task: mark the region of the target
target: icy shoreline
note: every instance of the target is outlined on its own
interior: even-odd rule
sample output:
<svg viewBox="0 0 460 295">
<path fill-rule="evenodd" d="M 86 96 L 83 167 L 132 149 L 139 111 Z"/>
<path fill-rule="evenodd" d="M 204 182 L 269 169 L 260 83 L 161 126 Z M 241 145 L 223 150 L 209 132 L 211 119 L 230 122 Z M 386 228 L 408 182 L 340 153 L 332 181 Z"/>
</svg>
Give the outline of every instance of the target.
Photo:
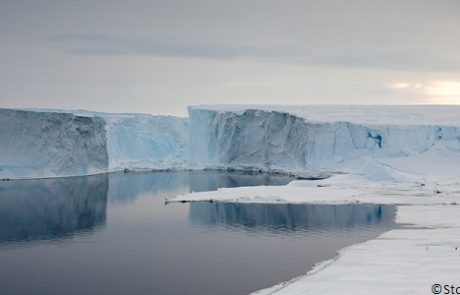
<svg viewBox="0 0 460 295">
<path fill-rule="evenodd" d="M 431 286 L 436 283 L 443 284 L 455 284 L 460 266 L 460 206 L 460 182 L 456 180 L 415 182 L 411 183 L 374 182 L 355 175 L 338 175 L 325 180 L 313 181 L 295 181 L 285 186 L 221 189 L 216 192 L 193 193 L 177 197 L 168 201 L 202 201 L 280 203 L 344 204 L 353 203 L 392 204 L 399 205 L 395 221 L 405 227 L 388 231 L 376 239 L 341 250 L 336 258 L 321 263 L 305 275 L 258 292 L 253 294 L 417 294 L 431 294 Z"/>
<path fill-rule="evenodd" d="M 389 294 L 432 294 L 432 285 L 439 284 L 445 286 L 458 285 L 460 230 L 460 223 L 456 218 L 460 212 L 459 207 L 447 206 L 409 206 L 398 208 L 397 223 L 409 223 L 414 226 L 427 227 L 415 229 L 405 228 L 389 231 L 370 241 L 343 249 L 335 259 L 324 262 L 318 265 L 306 275 L 254 293 L 259 295 L 266 294 Z M 440 217 L 450 219 L 450 224 L 440 219 Z"/>
</svg>

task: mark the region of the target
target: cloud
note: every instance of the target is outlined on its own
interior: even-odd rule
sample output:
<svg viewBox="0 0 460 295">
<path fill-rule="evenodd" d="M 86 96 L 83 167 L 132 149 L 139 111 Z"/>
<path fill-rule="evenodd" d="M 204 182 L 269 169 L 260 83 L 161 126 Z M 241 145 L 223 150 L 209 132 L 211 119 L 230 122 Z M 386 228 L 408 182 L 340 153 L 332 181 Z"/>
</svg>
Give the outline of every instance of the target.
<svg viewBox="0 0 460 295">
<path fill-rule="evenodd" d="M 220 60 L 249 59 L 260 62 L 273 62 L 305 64 L 319 66 L 350 68 L 373 68 L 389 70 L 434 71 L 456 71 L 460 69 L 460 60 L 454 56 L 444 55 L 435 56 L 427 52 L 412 52 L 405 50 L 390 50 L 383 49 L 367 50 L 357 49 L 352 46 L 342 48 L 341 50 L 325 49 L 321 46 L 316 47 L 296 44 L 261 44 L 257 46 L 243 43 L 235 44 L 227 44 L 218 40 L 182 40 L 167 38 L 141 37 L 131 37 L 118 35 L 96 34 L 63 34 L 46 37 L 46 41 L 63 46 L 63 50 L 69 54 L 99 56 L 118 55 L 200 58 Z"/>
<path fill-rule="evenodd" d="M 422 84 L 420 83 L 414 83 L 400 82 L 396 82 L 398 83 L 389 84 L 388 87 L 392 89 L 418 89 L 422 87 Z"/>
<path fill-rule="evenodd" d="M 127 55 L 144 56 L 177 57 L 206 58 L 212 59 L 227 60 L 242 58 L 256 58 L 260 60 L 266 60 L 281 59 L 285 56 L 292 55 L 292 50 L 287 48 L 260 48 L 253 46 L 236 45 L 231 46 L 202 42 L 189 42 L 177 40 L 170 40 L 154 38 L 139 38 L 123 36 L 96 34 L 68 34 L 64 35 L 57 35 L 46 38 L 48 42 L 58 43 L 64 45 L 64 49 L 67 53 L 81 55 Z"/>
</svg>

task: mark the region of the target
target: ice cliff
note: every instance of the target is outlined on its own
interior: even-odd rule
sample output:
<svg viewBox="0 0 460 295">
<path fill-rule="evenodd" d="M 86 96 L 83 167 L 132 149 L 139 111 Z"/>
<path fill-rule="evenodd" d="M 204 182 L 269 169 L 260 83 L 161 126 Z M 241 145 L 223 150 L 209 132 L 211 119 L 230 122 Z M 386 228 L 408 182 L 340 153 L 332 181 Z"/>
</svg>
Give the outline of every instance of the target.
<svg viewBox="0 0 460 295">
<path fill-rule="evenodd" d="M 105 122 L 100 118 L 79 116 L 69 113 L 34 112 L 18 110 L 0 109 L 0 178 L 33 178 L 93 174 L 105 171 L 108 165 L 108 156 L 106 146 Z"/>
<path fill-rule="evenodd" d="M 197 106 L 189 108 L 189 118 L 140 114 L 112 114 L 81 111 L 16 110 L 0 109 L 0 178 L 31 178 L 94 174 L 108 171 L 131 170 L 202 168 L 242 169 L 294 172 L 357 171 L 378 180 L 386 175 L 397 177 L 398 166 L 393 159 L 405 159 L 417 157 L 424 161 L 432 160 L 454 162 L 460 159 L 460 106 L 392 106 L 388 107 L 358 106 Z"/>
<path fill-rule="evenodd" d="M 109 171 L 115 171 L 127 169 L 132 170 L 167 169 L 180 169 L 187 168 L 188 162 L 188 142 L 189 136 L 188 123 L 187 119 L 168 116 L 136 115 L 129 114 L 123 115 L 118 115 L 104 114 L 103 117 L 106 122 L 107 142 L 107 147 L 109 158 Z"/>
<path fill-rule="evenodd" d="M 0 179 L 33 178 L 40 178 L 96 174 L 105 172 L 125 170 L 166 169 L 183 168 L 187 165 L 188 131 L 188 119 L 166 116 L 158 116 L 139 114 L 118 114 L 96 113 L 84 111 L 34 110 L 20 110 L 0 109 Z"/>
<path fill-rule="evenodd" d="M 220 167 L 240 169 L 254 169 L 270 171 L 288 171 L 292 172 L 313 171 L 343 171 L 358 170 L 374 178 L 384 175 L 397 177 L 391 167 L 379 165 L 389 159 L 409 157 L 425 153 L 440 146 L 460 152 L 460 108 L 453 106 L 403 106 L 383 107 L 361 106 L 311 106 L 307 107 L 255 106 L 201 106 L 189 108 L 191 127 L 191 155 L 195 164 L 207 167 Z"/>
</svg>

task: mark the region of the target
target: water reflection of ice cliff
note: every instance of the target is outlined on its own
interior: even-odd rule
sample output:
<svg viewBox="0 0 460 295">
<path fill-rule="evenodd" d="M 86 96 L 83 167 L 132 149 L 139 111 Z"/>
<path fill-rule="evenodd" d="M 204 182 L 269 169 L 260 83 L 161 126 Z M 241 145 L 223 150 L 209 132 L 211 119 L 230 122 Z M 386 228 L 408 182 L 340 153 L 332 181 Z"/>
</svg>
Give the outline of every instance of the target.
<svg viewBox="0 0 460 295">
<path fill-rule="evenodd" d="M 273 230 L 315 230 L 319 229 L 324 230 L 330 229 L 360 227 L 379 226 L 392 226 L 395 212 L 394 206 L 370 205 L 305 205 L 283 204 L 253 204 L 194 202 L 190 204 L 189 221 L 208 226 L 222 225 L 247 228 L 247 229 L 264 227 Z"/>
<path fill-rule="evenodd" d="M 108 178 L 106 174 L 100 176 L 47 179 L 1 182 L 0 187 L 0 243 L 52 239 L 61 238 L 92 231 L 106 222 L 106 211 L 108 184 Z"/>
</svg>

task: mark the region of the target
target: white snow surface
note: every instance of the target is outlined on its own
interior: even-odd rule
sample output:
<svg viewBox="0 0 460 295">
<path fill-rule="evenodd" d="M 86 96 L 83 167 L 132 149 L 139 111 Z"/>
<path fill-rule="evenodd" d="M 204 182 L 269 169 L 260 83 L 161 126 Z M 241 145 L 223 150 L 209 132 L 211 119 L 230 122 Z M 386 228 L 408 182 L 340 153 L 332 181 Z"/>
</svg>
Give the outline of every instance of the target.
<svg viewBox="0 0 460 295">
<path fill-rule="evenodd" d="M 376 239 L 341 250 L 337 258 L 319 264 L 305 276 L 299 277 L 287 282 L 253 293 L 258 295 L 267 294 L 433 294 L 431 289 L 434 284 L 458 286 L 458 279 L 460 255 L 460 222 L 458 218 L 460 211 L 460 206 L 404 206 L 398 208 L 397 221 L 401 223 L 410 223 L 429 228 L 405 228 L 392 230 L 381 235 Z"/>
<path fill-rule="evenodd" d="M 188 107 L 192 110 L 206 110 L 221 113 L 230 113 L 242 114 L 248 110 L 258 110 L 268 112 L 288 113 L 304 119 L 309 122 L 316 123 L 326 123 L 347 122 L 355 124 L 378 125 L 435 125 L 460 126 L 460 105 L 355 105 L 224 105 L 202 105 Z"/>
</svg>

